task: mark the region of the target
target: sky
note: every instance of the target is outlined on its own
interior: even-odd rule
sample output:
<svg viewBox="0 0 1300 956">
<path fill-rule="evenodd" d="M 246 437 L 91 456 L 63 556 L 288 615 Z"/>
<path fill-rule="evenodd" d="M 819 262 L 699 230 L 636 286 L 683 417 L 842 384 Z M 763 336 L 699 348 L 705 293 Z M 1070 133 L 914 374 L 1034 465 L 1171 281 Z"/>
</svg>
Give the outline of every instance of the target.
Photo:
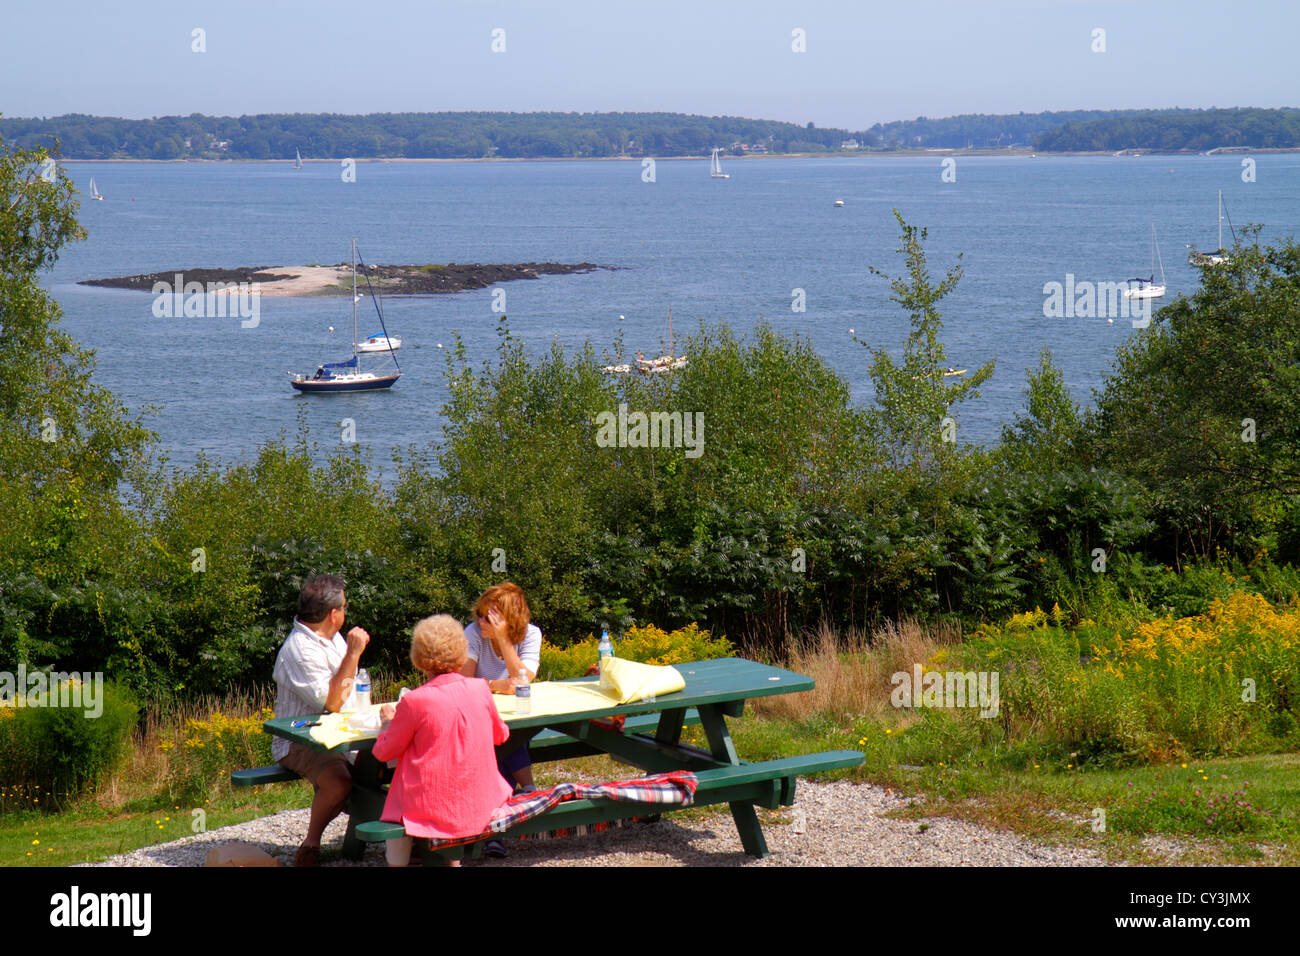
<svg viewBox="0 0 1300 956">
<path fill-rule="evenodd" d="M 215 115 L 290 112 L 356 113 L 460 110 L 663 111 L 771 119 L 858 130 L 895 119 L 1046 110 L 1300 105 L 1295 48 L 1300 32 L 1300 2 L 1292 0 L 1129 0 L 1123 3 L 1058 0 L 796 0 L 630 2 L 626 0 L 294 0 L 139 0 L 79 2 L 5 0 L 0 20 L 0 113 L 12 117 L 49 116 L 72 112 L 133 118 L 192 113 Z"/>
</svg>

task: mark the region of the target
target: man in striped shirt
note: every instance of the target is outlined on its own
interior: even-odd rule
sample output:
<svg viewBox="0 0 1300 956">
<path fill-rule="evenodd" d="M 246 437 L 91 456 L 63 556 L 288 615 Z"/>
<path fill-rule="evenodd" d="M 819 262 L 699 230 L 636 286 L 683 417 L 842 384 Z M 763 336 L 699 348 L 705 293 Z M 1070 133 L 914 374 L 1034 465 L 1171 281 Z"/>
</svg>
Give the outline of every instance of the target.
<svg viewBox="0 0 1300 956">
<path fill-rule="evenodd" d="M 277 686 L 276 717 L 287 717 L 340 711 L 352 690 L 361 654 L 370 640 L 367 631 L 353 626 L 345 640 L 339 631 L 344 623 L 347 603 L 342 578 L 323 574 L 314 576 L 305 583 L 298 598 L 298 613 L 291 631 L 278 653 L 273 673 Z M 272 743 L 272 756 L 283 766 L 294 771 L 313 785 L 314 792 L 307 835 L 295 856 L 294 866 L 319 866 L 320 842 L 324 829 L 344 809 L 351 791 L 351 765 L 343 755 L 316 751 L 278 737 Z"/>
</svg>

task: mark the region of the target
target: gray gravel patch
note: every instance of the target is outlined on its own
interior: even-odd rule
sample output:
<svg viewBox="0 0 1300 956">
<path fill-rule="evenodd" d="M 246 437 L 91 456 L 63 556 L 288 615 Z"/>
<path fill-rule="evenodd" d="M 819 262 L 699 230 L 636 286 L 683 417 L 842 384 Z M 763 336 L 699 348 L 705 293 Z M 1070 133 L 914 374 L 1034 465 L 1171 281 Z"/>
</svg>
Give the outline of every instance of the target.
<svg viewBox="0 0 1300 956">
<path fill-rule="evenodd" d="M 907 806 L 910 801 L 878 786 L 846 782 L 818 783 L 800 781 L 795 806 L 770 815 L 759 810 L 771 855 L 761 861 L 745 856 L 729 812 L 697 820 L 670 813 L 654 823 L 632 823 L 603 833 L 557 840 L 509 840 L 507 859 L 466 862 L 468 866 L 984 866 L 1103 866 L 1107 861 L 1089 850 L 1041 844 L 1020 836 L 940 817 L 921 821 L 885 818 L 882 813 Z M 249 842 L 289 865 L 307 827 L 308 810 L 288 811 L 110 858 L 100 866 L 202 866 L 212 847 L 230 841 Z M 334 858 L 325 866 L 383 866 L 383 848 L 371 847 L 360 864 Z M 342 816 L 327 829 L 322 847 L 339 849 L 346 827 Z"/>
</svg>

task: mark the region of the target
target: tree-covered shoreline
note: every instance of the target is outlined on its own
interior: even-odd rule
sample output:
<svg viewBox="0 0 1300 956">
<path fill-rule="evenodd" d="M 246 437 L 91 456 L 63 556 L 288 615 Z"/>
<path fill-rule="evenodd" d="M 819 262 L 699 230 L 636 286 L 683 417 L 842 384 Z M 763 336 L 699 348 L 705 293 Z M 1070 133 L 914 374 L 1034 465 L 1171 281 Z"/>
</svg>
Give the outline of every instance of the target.
<svg viewBox="0 0 1300 956">
<path fill-rule="evenodd" d="M 711 117 L 674 113 L 511 113 L 473 112 L 344 114 L 261 114 L 236 117 L 180 116 L 128 119 L 72 114 L 47 118 L 0 118 L 0 135 L 24 149 L 51 148 L 57 139 L 62 157 L 73 160 L 293 160 L 300 153 L 305 160 L 371 159 L 408 160 L 689 158 L 708 155 L 716 148 L 730 156 L 799 155 L 854 155 L 915 150 L 1014 150 L 1059 153 L 1137 150 L 1156 152 L 1201 152 L 1219 148 L 1300 149 L 1300 109 L 1242 109 L 1084 110 L 994 115 L 974 114 L 879 123 L 868 129 L 852 130 L 738 117 Z"/>
</svg>

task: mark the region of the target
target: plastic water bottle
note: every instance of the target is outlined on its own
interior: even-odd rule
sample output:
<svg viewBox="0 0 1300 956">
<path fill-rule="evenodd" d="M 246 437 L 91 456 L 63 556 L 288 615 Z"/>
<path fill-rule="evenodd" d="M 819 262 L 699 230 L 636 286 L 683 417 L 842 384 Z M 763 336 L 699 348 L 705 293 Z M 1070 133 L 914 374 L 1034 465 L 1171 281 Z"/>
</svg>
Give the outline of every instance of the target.
<svg viewBox="0 0 1300 956">
<path fill-rule="evenodd" d="M 601 690 L 609 688 L 609 680 L 607 672 L 607 662 L 615 655 L 607 627 L 602 632 L 598 647 L 599 665 L 599 686 Z"/>
<path fill-rule="evenodd" d="M 527 670 L 521 666 L 518 671 L 515 683 L 515 715 L 525 715 L 531 713 L 531 690 Z"/>
<path fill-rule="evenodd" d="M 370 678 L 366 670 L 362 668 L 357 671 L 355 688 L 356 692 L 356 710 L 362 713 L 369 712 L 371 704 L 371 683 Z"/>
</svg>

